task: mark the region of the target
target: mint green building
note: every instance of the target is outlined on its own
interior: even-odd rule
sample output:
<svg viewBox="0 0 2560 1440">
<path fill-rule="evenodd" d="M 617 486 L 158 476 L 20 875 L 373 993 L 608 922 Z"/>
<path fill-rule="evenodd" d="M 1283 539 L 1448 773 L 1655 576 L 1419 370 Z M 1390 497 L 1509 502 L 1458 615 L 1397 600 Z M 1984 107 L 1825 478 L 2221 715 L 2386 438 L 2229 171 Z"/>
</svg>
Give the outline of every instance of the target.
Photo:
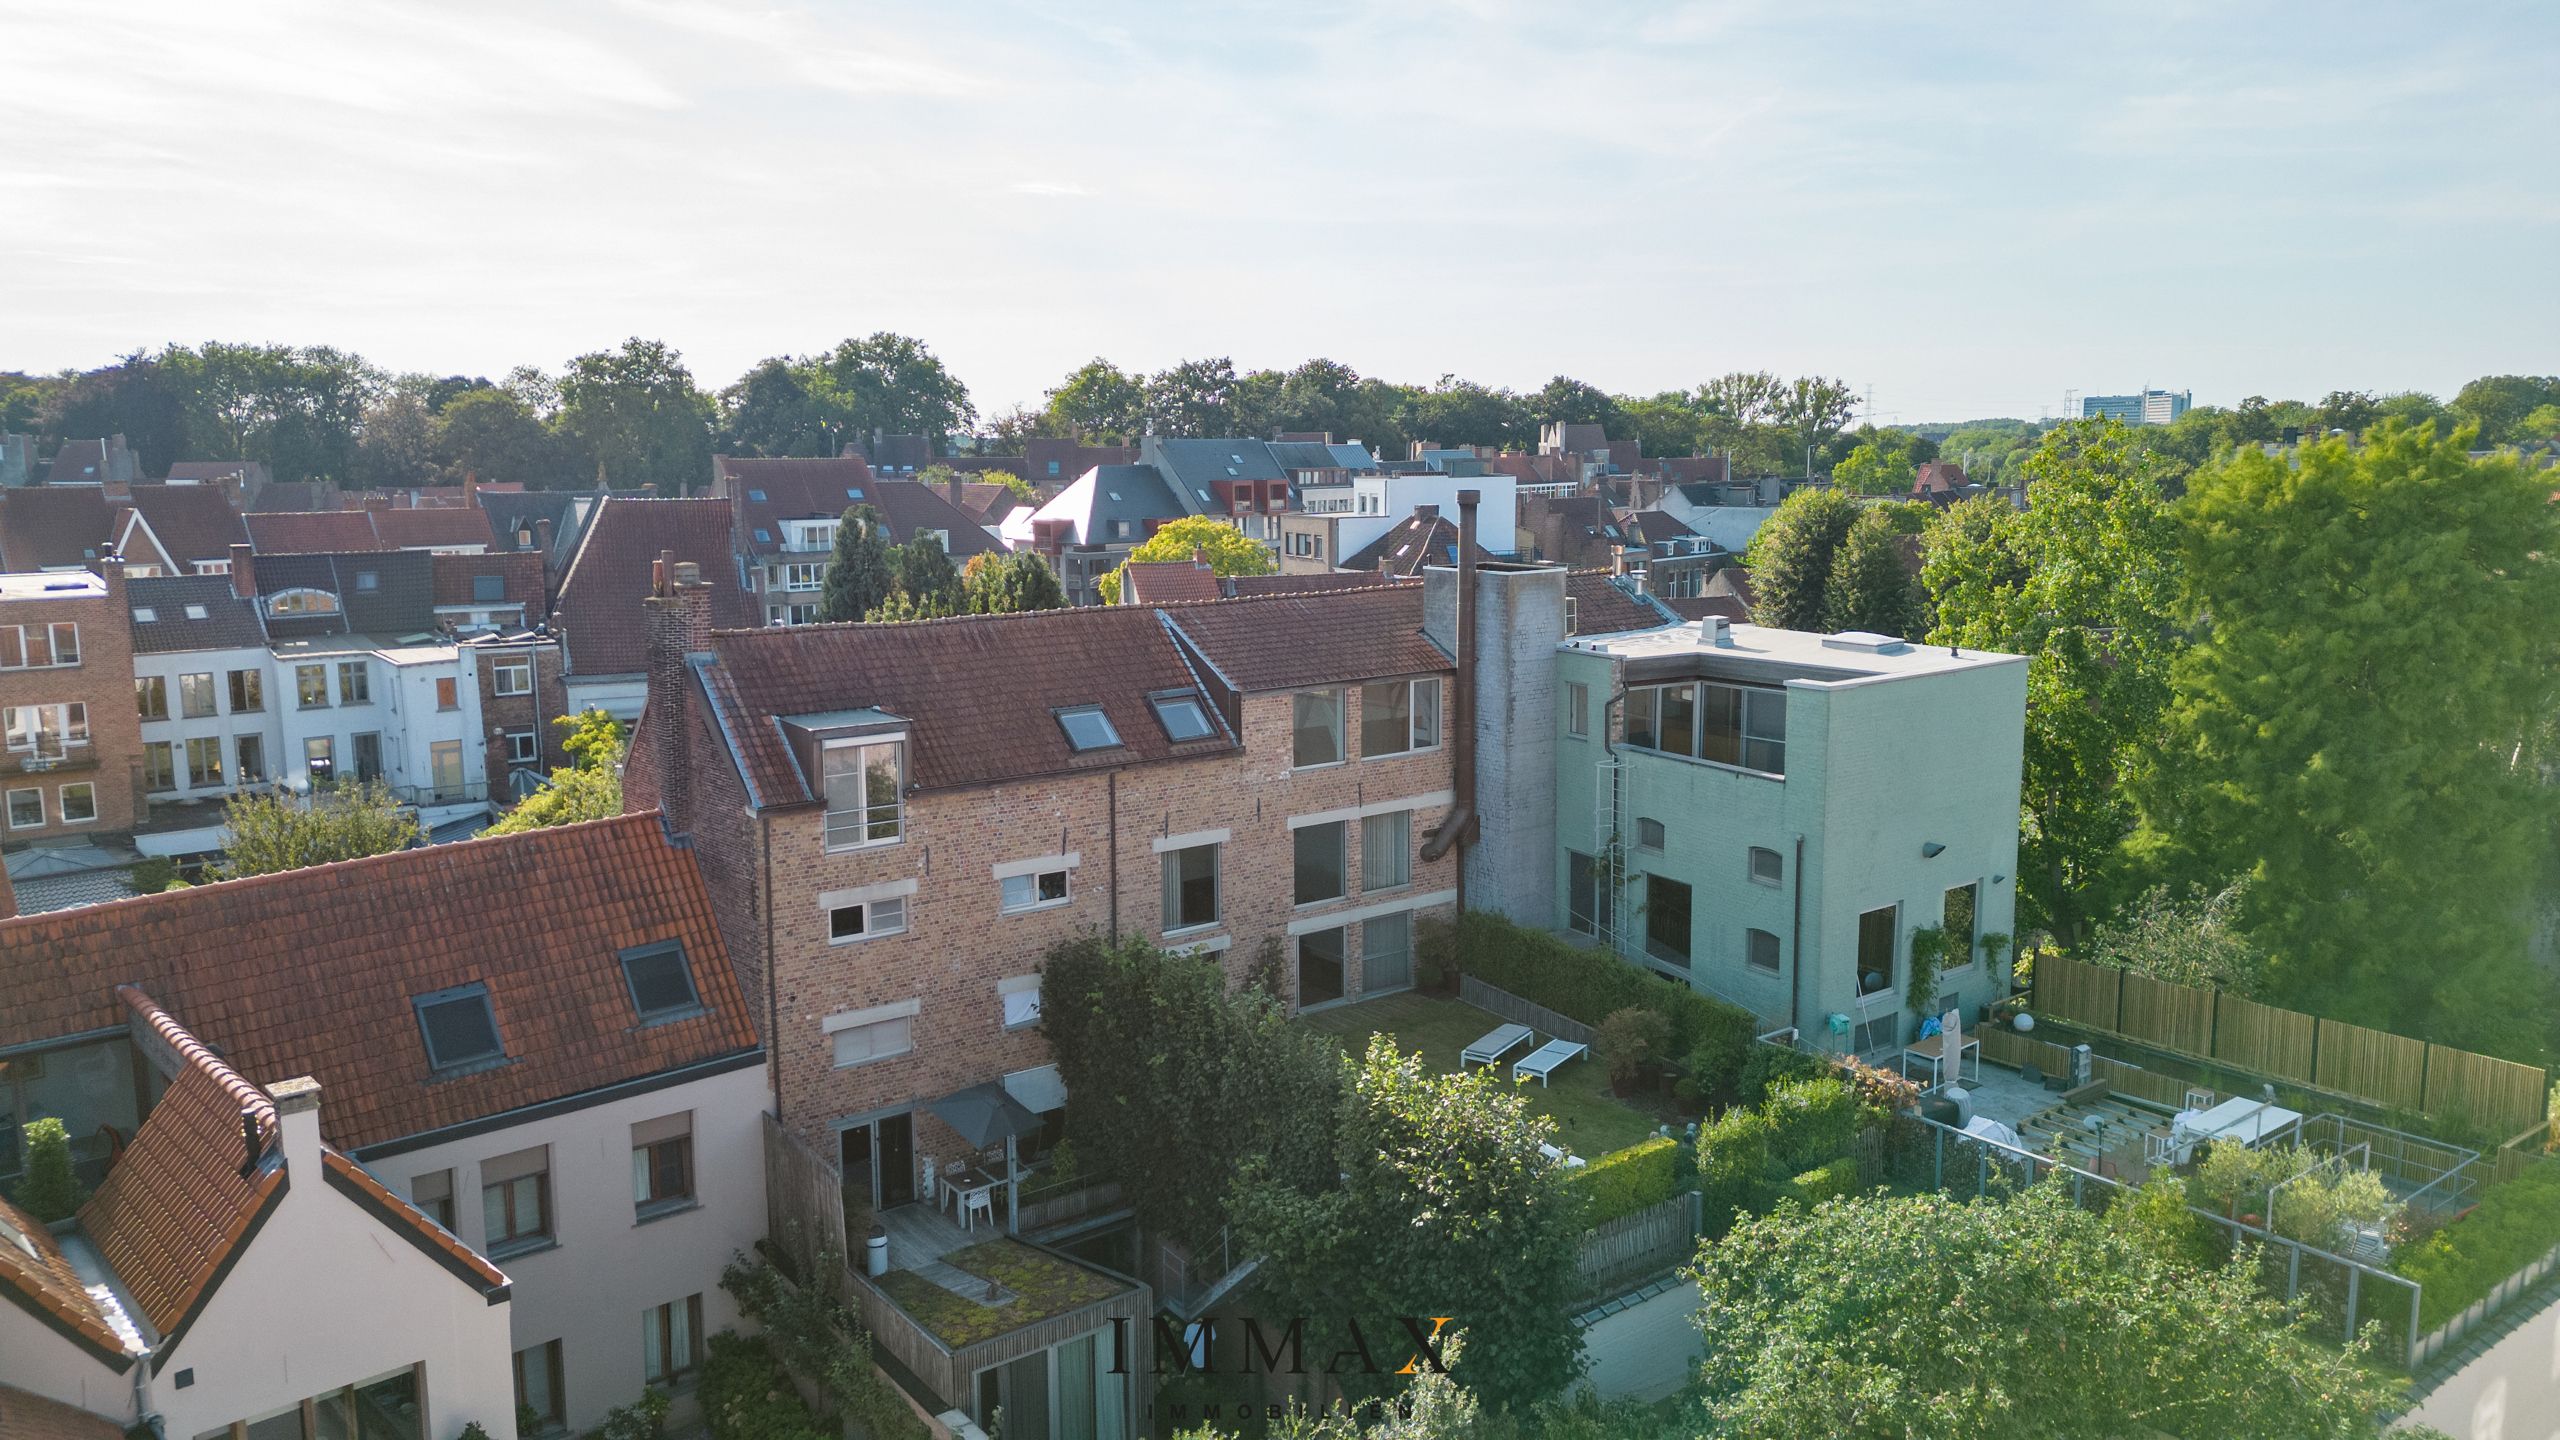
<svg viewBox="0 0 2560 1440">
<path fill-rule="evenodd" d="M 1794 1026 L 1809 1047 L 1887 1057 L 1914 1036 L 1920 1017 L 1909 1004 L 1913 932 L 1937 927 L 1949 942 L 1925 1012 L 1975 1008 L 2007 993 L 2008 955 L 1980 937 L 2013 934 L 2027 660 L 2019 656 L 1921 646 L 1879 635 L 1790 632 L 1712 619 L 1562 642 L 1557 662 L 1556 927 L 1592 938 L 1636 964 L 1752 1010 L 1771 1029 Z"/>
</svg>

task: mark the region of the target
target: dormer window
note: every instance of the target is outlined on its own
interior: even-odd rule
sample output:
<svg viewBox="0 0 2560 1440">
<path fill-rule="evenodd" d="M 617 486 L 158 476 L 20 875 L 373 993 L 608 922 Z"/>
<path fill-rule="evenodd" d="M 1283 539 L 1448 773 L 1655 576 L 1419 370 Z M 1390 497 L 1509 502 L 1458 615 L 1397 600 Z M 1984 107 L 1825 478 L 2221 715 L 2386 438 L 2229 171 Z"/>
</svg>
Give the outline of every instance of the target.
<svg viewBox="0 0 2560 1440">
<path fill-rule="evenodd" d="M 431 1066 L 440 1073 L 480 1066 L 505 1059 L 485 984 L 477 982 L 412 998 Z"/>
<path fill-rule="evenodd" d="M 1083 706 L 1058 711 L 1057 716 L 1072 748 L 1081 752 L 1117 747 L 1122 743 L 1108 717 L 1099 706 Z"/>
<path fill-rule="evenodd" d="M 373 571 L 358 571 L 356 578 L 356 588 L 361 592 L 375 592 L 381 587 L 378 573 Z"/>
<path fill-rule="evenodd" d="M 1169 739 L 1177 743 L 1208 738 L 1215 733 L 1204 704 L 1198 695 L 1187 692 L 1153 698 L 1151 704 Z"/>
<path fill-rule="evenodd" d="M 701 1008 L 684 949 L 679 941 L 668 941 L 623 951 L 619 957 L 628 991 L 639 1018 L 644 1025 L 678 1018 L 698 1012 Z"/>
<path fill-rule="evenodd" d="M 823 750 L 822 779 L 826 807 L 824 844 L 829 851 L 836 851 L 896 843 L 903 837 L 903 740 L 833 742 Z"/>
<path fill-rule="evenodd" d="M 272 617 L 334 615 L 340 612 L 339 598 L 332 592 L 311 588 L 295 588 L 277 592 L 267 598 L 267 612 Z"/>
</svg>

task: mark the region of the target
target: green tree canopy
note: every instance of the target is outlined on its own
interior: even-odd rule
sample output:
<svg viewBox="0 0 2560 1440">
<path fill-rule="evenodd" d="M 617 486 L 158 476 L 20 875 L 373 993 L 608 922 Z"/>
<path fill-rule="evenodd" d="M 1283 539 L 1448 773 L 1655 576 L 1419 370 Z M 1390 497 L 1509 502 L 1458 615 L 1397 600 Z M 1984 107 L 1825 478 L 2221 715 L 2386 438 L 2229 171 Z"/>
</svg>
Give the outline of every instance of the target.
<svg viewBox="0 0 2560 1440">
<path fill-rule="evenodd" d="M 951 434 L 968 430 L 977 420 L 967 387 L 954 377 L 924 343 L 912 337 L 880 331 L 862 339 L 846 339 L 813 363 L 841 410 L 842 424 L 858 435 L 875 430 L 890 434 L 922 434 L 938 452 Z"/>
<path fill-rule="evenodd" d="M 833 553 L 823 578 L 818 617 L 824 621 L 851 621 L 863 619 L 897 588 L 895 561 L 878 511 L 867 504 L 845 511 L 837 531 Z"/>
<path fill-rule="evenodd" d="M 1060 583 L 1043 556 L 1031 551 L 1013 552 L 985 551 L 971 557 L 963 571 L 962 584 L 965 614 L 1001 614 L 1063 608 L 1067 602 Z"/>
<path fill-rule="evenodd" d="M 681 494 L 708 481 L 711 469 L 713 404 L 695 385 L 678 352 L 663 343 L 633 337 L 617 351 L 589 353 L 572 359 L 559 382 L 559 429 L 599 465 L 610 484 L 628 487 L 654 483 L 663 494 Z"/>
<path fill-rule="evenodd" d="M 1611 438 L 1619 438 L 1622 420 L 1618 402 L 1606 392 L 1593 385 L 1558 374 L 1536 393 L 1524 398 L 1533 419 L 1541 423 L 1600 424 Z"/>
<path fill-rule="evenodd" d="M 1801 488 L 1788 496 L 1755 534 L 1747 559 L 1755 594 L 1754 620 L 1763 625 L 1810 632 L 1823 631 L 1832 613 L 1831 591 L 1834 559 L 1861 514 L 1857 502 L 1837 489 Z"/>
<path fill-rule="evenodd" d="M 920 607 L 927 607 L 939 614 L 959 614 L 963 599 L 961 577 L 939 538 L 930 534 L 917 534 L 896 550 L 893 562 L 899 589 Z"/>
<path fill-rule="evenodd" d="M 1878 507 L 1864 508 L 1853 522 L 1835 554 L 1827 589 L 1828 612 L 1822 629 L 1832 632 L 1856 630 L 1916 640 L 1923 631 L 1924 597 L 1917 580 L 1903 559 L 1903 542 L 1890 515 Z"/>
<path fill-rule="evenodd" d="M 593 481 L 592 461 L 582 463 L 571 445 L 555 434 L 518 394 L 495 387 L 468 391 L 451 398 L 435 416 L 434 448 L 451 480 L 474 474 L 482 481 L 522 483 L 530 488 L 579 488 Z"/>
<path fill-rule="evenodd" d="M 551 772 L 540 788 L 523 798 L 483 834 L 504 835 L 616 816 L 623 812 L 621 771 L 626 755 L 625 739 L 619 723 L 601 709 L 591 709 L 575 715 L 556 717 L 551 724 L 563 732 L 562 747 L 573 758 L 570 767 Z"/>
<path fill-rule="evenodd" d="M 1154 433 L 1175 437 L 1212 437 L 1237 433 L 1233 418 L 1238 378 L 1230 359 L 1224 356 L 1185 361 L 1146 379 L 1143 389 L 1145 422 Z"/>
<path fill-rule="evenodd" d="M 326 787 L 306 797 L 282 792 L 233 795 L 226 804 L 226 828 L 230 835 L 216 873 L 221 880 L 232 880 L 314 866 L 405 849 L 417 841 L 420 833 L 414 813 L 402 807 L 387 786 L 378 781 Z"/>
<path fill-rule="evenodd" d="M 1145 382 L 1098 357 L 1073 371 L 1060 386 L 1047 392 L 1047 415 L 1060 429 L 1089 442 L 1128 441 L 1143 430 L 1146 418 Z"/>
<path fill-rule="evenodd" d="M 1121 566 L 1101 577 L 1098 586 L 1105 603 L 1119 603 L 1126 564 L 1191 559 L 1196 552 L 1205 552 L 1213 573 L 1222 576 L 1273 574 L 1277 567 L 1267 547 L 1224 521 L 1206 516 L 1188 516 L 1169 522 L 1130 552 Z"/>
</svg>

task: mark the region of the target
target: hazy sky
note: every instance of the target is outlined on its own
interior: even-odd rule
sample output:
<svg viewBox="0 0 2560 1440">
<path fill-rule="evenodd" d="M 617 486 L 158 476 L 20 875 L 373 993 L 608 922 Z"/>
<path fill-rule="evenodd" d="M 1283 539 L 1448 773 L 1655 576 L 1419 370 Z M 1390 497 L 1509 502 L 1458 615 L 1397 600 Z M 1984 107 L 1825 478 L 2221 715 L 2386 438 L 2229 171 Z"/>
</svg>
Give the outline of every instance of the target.
<svg viewBox="0 0 2560 1440">
<path fill-rule="evenodd" d="M 710 389 L 756 360 L 886 328 L 924 337 L 994 414 L 1099 353 L 1134 369 L 1219 353 L 1250 369 L 1330 355 L 1366 373 L 1425 383 L 1445 372 L 1526 388 L 1558 372 L 1645 393 L 1742 367 L 1833 374 L 1873 390 L 1879 420 L 2041 413 L 2065 392 L 2192 386 L 2200 403 L 2351 388 L 2449 390 L 2475 374 L 2560 366 L 2560 4 L 2235 3 L 1902 5 L 1517 3 L 971 4 L 416 3 L 0 0 L 0 368 L 95 366 L 133 348 L 214 338 L 346 345 L 391 368 L 493 375 L 646 334 L 675 344 Z"/>
</svg>

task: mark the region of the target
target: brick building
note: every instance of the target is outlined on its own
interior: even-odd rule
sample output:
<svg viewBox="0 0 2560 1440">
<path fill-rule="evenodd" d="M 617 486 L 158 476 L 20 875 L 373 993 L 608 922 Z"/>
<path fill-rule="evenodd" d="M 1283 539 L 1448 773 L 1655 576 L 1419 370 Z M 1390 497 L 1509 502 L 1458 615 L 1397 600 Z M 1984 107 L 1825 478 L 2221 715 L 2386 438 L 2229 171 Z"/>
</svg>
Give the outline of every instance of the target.
<svg viewBox="0 0 2560 1440">
<path fill-rule="evenodd" d="M 457 646 L 462 659 L 474 669 L 486 752 L 485 766 L 493 798 L 509 802 L 529 792 L 544 774 L 570 764 L 554 721 L 570 713 L 560 644 L 546 635 L 518 630 L 481 635 Z"/>
<path fill-rule="evenodd" d="M 9 844 L 129 830 L 135 821 L 141 744 L 122 566 L 104 561 L 103 575 L 84 570 L 0 575 L 0 779 L 0 839 Z"/>
</svg>

